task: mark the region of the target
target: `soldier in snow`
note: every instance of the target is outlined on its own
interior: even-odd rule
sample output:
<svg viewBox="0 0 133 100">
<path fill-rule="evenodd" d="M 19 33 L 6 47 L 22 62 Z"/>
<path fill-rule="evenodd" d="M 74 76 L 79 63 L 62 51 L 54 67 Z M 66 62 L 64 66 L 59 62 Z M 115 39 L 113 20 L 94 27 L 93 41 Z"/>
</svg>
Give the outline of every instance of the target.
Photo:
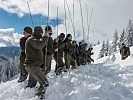
<svg viewBox="0 0 133 100">
<path fill-rule="evenodd" d="M 30 77 L 33 82 L 33 79 L 35 83 L 35 81 L 38 82 L 39 82 L 40 86 L 38 90 L 37 96 L 38 94 L 38 96 L 45 92 L 45 86 L 46 88 L 49 84 L 47 78 L 46 78 L 44 73 L 40 67 L 43 63 L 43 53 L 42 49 L 46 46 L 46 42 L 47 42 L 50 35 L 47 33 L 45 33 L 45 37 L 42 37 L 43 31 L 43 30 L 40 26 L 37 26 L 34 28 L 34 32 L 32 36 L 27 39 L 25 46 L 26 59 L 25 60 L 25 67 L 29 75 L 29 79 Z M 30 85 L 29 86 L 30 88 Z"/>
<path fill-rule="evenodd" d="M 21 51 L 20 56 L 20 63 L 19 67 L 20 71 L 20 77 L 18 81 L 18 83 L 22 82 L 27 79 L 28 73 L 25 68 L 24 63 L 26 55 L 25 54 L 25 43 L 27 39 L 31 36 L 32 32 L 32 28 L 28 26 L 23 29 L 24 38 L 23 36 L 20 40 L 20 47 Z"/>
<path fill-rule="evenodd" d="M 66 66 L 65 71 L 68 71 L 70 69 L 70 65 L 72 65 L 72 69 L 76 68 L 76 60 L 75 56 L 76 58 L 74 51 L 74 49 L 72 43 L 72 35 L 71 34 L 67 34 L 67 35 L 64 41 L 65 45 L 64 54 L 65 52 L 64 56 L 65 62 L 65 68 Z"/>
<path fill-rule="evenodd" d="M 46 45 L 43 49 L 43 56 L 44 54 L 43 61 L 43 71 L 44 71 L 46 75 L 51 71 L 51 65 L 53 50 L 53 42 L 54 42 L 51 36 L 52 34 L 52 28 L 50 26 L 46 26 L 45 29 L 45 33 L 50 35 L 50 37 L 49 37 L 47 42 L 46 40 Z M 45 35 L 44 37 L 46 37 Z"/>
<path fill-rule="evenodd" d="M 130 54 L 130 48 L 128 47 L 123 43 L 122 42 L 122 46 L 120 50 L 121 60 L 125 60 Z"/>
<path fill-rule="evenodd" d="M 65 35 L 66 34 L 62 33 L 54 40 L 54 58 L 56 62 L 55 72 L 57 76 L 58 75 L 61 74 L 64 68 L 63 55 L 64 51 L 64 47 L 65 45 L 63 41 L 64 41 Z"/>
</svg>

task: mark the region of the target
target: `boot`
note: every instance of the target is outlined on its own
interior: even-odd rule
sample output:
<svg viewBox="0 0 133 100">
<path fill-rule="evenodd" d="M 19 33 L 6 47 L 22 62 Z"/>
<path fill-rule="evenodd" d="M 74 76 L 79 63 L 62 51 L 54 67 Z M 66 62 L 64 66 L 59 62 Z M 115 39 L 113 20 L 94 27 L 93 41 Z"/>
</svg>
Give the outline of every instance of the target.
<svg viewBox="0 0 133 100">
<path fill-rule="evenodd" d="M 22 74 L 24 75 L 21 74 L 19 79 L 18 82 L 19 83 L 20 83 L 26 80 L 27 79 L 27 75 Z"/>
<path fill-rule="evenodd" d="M 56 75 L 60 75 L 62 73 L 63 69 L 62 67 L 59 67 L 56 72 Z"/>
<path fill-rule="evenodd" d="M 28 88 L 33 88 L 37 85 L 35 84 L 30 84 L 28 83 L 25 88 L 25 89 Z"/>
<path fill-rule="evenodd" d="M 44 99 L 44 93 L 45 95 L 46 87 L 44 85 L 40 85 L 39 89 L 38 87 L 38 92 L 35 94 L 39 97 L 41 98 L 39 99 Z"/>
</svg>

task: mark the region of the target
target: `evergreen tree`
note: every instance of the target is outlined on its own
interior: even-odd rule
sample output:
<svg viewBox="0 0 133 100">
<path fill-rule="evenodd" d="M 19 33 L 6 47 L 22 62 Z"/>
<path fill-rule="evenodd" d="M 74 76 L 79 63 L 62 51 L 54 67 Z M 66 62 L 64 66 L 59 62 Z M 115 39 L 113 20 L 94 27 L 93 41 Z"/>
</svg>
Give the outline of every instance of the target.
<svg viewBox="0 0 133 100">
<path fill-rule="evenodd" d="M 119 44 L 119 48 L 121 48 L 121 44 L 124 43 L 124 39 L 126 38 L 125 35 L 125 30 L 123 28 L 123 31 L 121 35 L 120 34 Z"/>
<path fill-rule="evenodd" d="M 11 58 L 7 57 L 9 58 L 2 56 L 0 56 L 0 65 L 1 63 L 0 68 L 0 82 L 4 82 L 9 80 L 13 77 L 18 74 L 18 63 L 19 59 L 18 58 L 12 59 L 14 58 Z"/>
<path fill-rule="evenodd" d="M 118 40 L 119 39 L 117 30 L 116 30 L 113 37 L 112 48 L 112 53 L 117 51 L 117 47 L 119 43 Z"/>
<path fill-rule="evenodd" d="M 125 41 L 126 45 L 130 47 L 131 46 L 133 46 L 133 24 L 132 20 L 129 20 L 129 22 L 126 28 L 126 36 Z"/>
<path fill-rule="evenodd" d="M 100 43 L 100 41 L 98 39 L 97 45 L 101 44 Z"/>
<path fill-rule="evenodd" d="M 108 56 L 109 54 L 109 47 L 110 49 L 109 45 L 109 41 L 107 39 L 105 46 L 105 56 Z"/>
<path fill-rule="evenodd" d="M 103 41 L 102 47 L 99 54 L 99 58 L 101 58 L 105 56 L 105 41 Z"/>
</svg>

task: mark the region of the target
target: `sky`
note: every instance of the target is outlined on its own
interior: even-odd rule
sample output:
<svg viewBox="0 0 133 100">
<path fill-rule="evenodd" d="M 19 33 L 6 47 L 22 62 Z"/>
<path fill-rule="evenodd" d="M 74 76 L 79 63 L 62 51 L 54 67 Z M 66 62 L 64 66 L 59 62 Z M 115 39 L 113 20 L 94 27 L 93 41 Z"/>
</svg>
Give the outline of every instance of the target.
<svg viewBox="0 0 133 100">
<path fill-rule="evenodd" d="M 64 4 L 64 0 L 50 0 L 49 11 L 49 23 L 53 28 L 53 37 L 57 36 L 56 35 L 56 31 L 57 25 L 60 33 L 62 32 L 66 33 L 66 28 L 67 26 L 67 33 L 71 33 L 74 37 L 74 31 L 72 25 L 70 16 L 71 16 L 72 18 L 72 22 L 74 23 L 75 31 L 76 36 L 74 38 L 77 40 L 81 40 L 84 38 L 88 42 L 94 43 L 94 42 L 106 40 L 111 40 L 116 29 L 117 31 L 118 29 L 119 35 L 122 31 L 124 27 L 125 29 L 128 23 L 129 19 L 133 19 L 133 15 L 132 11 L 133 7 L 133 0 L 74 0 L 74 20 L 73 22 L 73 0 L 67 0 L 67 2 L 71 15 L 70 15 L 69 14 L 68 9 L 66 4 L 65 3 L 66 11 L 66 21 L 67 25 L 65 26 L 65 15 Z M 7 28 L 14 28 L 14 31 L 19 33 L 21 34 L 25 26 L 29 26 L 33 27 L 30 16 L 28 7 L 27 2 L 28 1 L 33 19 L 34 26 L 39 25 L 44 26 L 46 25 L 46 21 L 48 14 L 48 0 L 0 0 L 0 29 Z M 90 19 L 92 8 L 93 8 L 91 24 L 90 21 L 91 20 L 87 20 L 87 13 L 88 15 L 88 19 Z M 90 27 L 89 38 L 88 37 L 88 23 L 90 23 Z M 57 23 L 57 5 L 58 7 L 58 24 Z M 81 3 L 82 9 L 80 7 L 79 1 L 81 1 Z M 82 20 L 81 16 L 81 12 L 82 10 L 83 21 Z M 83 29 L 85 34 L 83 37 Z M 87 12 L 86 7 L 88 8 L 88 14 Z M 83 23 L 83 27 L 85 28 L 82 28 L 82 23 Z"/>
</svg>

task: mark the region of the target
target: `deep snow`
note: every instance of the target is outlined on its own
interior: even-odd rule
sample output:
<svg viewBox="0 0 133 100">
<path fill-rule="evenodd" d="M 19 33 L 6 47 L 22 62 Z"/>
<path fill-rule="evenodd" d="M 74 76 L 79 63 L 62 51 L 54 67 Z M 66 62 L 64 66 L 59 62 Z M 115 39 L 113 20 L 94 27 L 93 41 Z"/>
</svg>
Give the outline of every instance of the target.
<svg viewBox="0 0 133 100">
<path fill-rule="evenodd" d="M 63 73 L 63 74 L 59 76 L 55 76 L 53 70 L 49 75 L 48 73 L 48 78 L 50 82 L 50 86 L 48 88 L 46 92 L 46 100 L 133 100 L 133 57 L 132 55 L 125 60 L 124 61 L 120 60 L 120 56 L 119 53 L 115 53 L 116 59 L 113 63 L 111 60 L 111 56 L 109 57 L 105 57 L 101 59 L 96 59 L 98 58 L 99 48 L 101 46 L 95 46 L 94 51 L 95 55 L 92 57 L 96 60 L 93 64 L 79 67 L 75 70 L 73 70 L 68 73 Z M 39 85 L 36 86 L 36 88 L 30 89 L 31 88 L 24 89 L 25 85 L 26 87 L 27 79 L 25 82 L 21 83 L 17 83 L 18 74 L 14 79 L 5 83 L 1 83 L 0 86 L 0 100 L 39 100 L 39 98 L 34 96 L 36 92 Z M 52 66 L 54 70 L 54 66 L 55 62 L 53 61 Z M 133 52 L 133 48 L 131 48 L 131 52 Z"/>
</svg>

